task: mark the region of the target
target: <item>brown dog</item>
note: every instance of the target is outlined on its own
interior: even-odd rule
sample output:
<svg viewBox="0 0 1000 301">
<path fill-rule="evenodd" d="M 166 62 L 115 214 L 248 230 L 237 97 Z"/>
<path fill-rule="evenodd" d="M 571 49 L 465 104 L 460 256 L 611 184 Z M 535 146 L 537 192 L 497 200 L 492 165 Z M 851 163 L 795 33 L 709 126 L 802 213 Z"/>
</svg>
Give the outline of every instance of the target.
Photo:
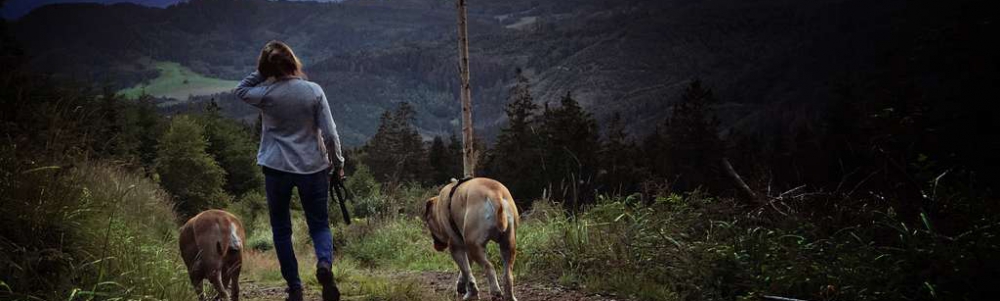
<svg viewBox="0 0 1000 301">
<path fill-rule="evenodd" d="M 190 279 L 200 300 L 205 300 L 202 284 L 203 280 L 208 279 L 218 293 L 215 299 L 230 300 L 239 300 L 239 277 L 242 261 L 242 251 L 244 246 L 245 234 L 243 226 L 239 219 L 226 211 L 218 210 L 207 210 L 190 219 L 180 230 L 180 247 L 182 257 L 187 267 Z M 231 295 L 227 291 L 225 285 L 230 285 Z"/>
<path fill-rule="evenodd" d="M 433 197 L 426 201 L 424 218 L 433 240 L 435 249 L 439 251 L 449 249 L 460 271 L 457 287 L 457 293 L 464 294 L 463 300 L 477 299 L 479 291 L 475 279 L 470 270 L 469 259 L 475 261 L 485 270 L 488 284 L 494 297 L 502 297 L 506 300 L 516 301 L 513 292 L 513 266 L 516 255 L 516 229 L 519 222 L 519 214 L 513 199 L 507 188 L 497 181 L 486 178 L 474 178 L 463 182 L 454 180 L 442 188 L 438 196 Z M 505 282 L 502 293 L 498 284 L 496 273 L 485 252 L 486 243 L 491 240 L 498 243 L 504 268 Z"/>
</svg>

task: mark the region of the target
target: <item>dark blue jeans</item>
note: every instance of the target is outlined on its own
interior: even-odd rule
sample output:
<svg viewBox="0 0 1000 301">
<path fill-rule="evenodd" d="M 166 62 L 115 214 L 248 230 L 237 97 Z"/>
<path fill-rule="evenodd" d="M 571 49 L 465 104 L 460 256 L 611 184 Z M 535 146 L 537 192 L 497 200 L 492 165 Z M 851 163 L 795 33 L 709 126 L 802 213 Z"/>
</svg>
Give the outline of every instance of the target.
<svg viewBox="0 0 1000 301">
<path fill-rule="evenodd" d="M 329 227 L 328 216 L 328 194 L 329 180 L 327 170 L 307 175 L 289 173 L 263 167 L 265 178 L 265 187 L 274 244 L 278 258 L 282 275 L 290 288 L 301 288 L 301 280 L 298 271 L 298 264 L 294 253 L 291 239 L 292 229 L 290 211 L 290 201 L 293 187 L 297 187 L 317 259 L 317 265 L 331 266 L 333 255 L 332 235 Z"/>
</svg>

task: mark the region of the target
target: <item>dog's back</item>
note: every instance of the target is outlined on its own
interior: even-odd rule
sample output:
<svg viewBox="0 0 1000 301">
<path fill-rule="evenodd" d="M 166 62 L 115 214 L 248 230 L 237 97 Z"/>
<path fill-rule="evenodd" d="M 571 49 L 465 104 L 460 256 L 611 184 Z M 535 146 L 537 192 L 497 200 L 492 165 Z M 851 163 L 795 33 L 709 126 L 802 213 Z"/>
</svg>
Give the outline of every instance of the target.
<svg viewBox="0 0 1000 301">
<path fill-rule="evenodd" d="M 488 178 L 473 178 L 459 185 L 452 196 L 450 189 L 458 182 L 454 182 L 442 189 L 442 197 L 447 196 L 452 203 L 451 214 L 445 218 L 453 219 L 462 230 L 468 232 L 464 234 L 473 238 L 499 240 L 507 238 L 505 234 L 514 232 L 519 222 L 519 214 L 513 198 L 508 189 L 499 182 Z M 466 218 L 478 221 L 469 223 Z"/>
<path fill-rule="evenodd" d="M 197 292 L 201 295 L 200 287 L 202 280 L 207 279 L 215 285 L 216 278 L 225 285 L 235 276 L 233 283 L 238 282 L 239 269 L 242 262 L 242 251 L 244 247 L 245 234 L 242 224 L 236 217 L 229 213 L 221 210 L 209 210 L 201 213 L 192 218 L 181 228 L 179 240 L 181 254 Z M 227 296 L 226 292 L 220 291 L 220 295 Z"/>
<path fill-rule="evenodd" d="M 496 230 L 501 233 L 508 232 L 511 228 L 515 228 L 519 222 L 519 215 L 512 196 L 507 188 L 497 181 L 487 178 L 475 178 L 471 184 L 472 194 L 478 193 L 483 194 L 480 198 L 474 196 L 465 200 L 468 202 L 481 202 L 479 205 L 483 207 L 482 211 L 485 219 L 492 222 L 496 226 Z"/>
</svg>

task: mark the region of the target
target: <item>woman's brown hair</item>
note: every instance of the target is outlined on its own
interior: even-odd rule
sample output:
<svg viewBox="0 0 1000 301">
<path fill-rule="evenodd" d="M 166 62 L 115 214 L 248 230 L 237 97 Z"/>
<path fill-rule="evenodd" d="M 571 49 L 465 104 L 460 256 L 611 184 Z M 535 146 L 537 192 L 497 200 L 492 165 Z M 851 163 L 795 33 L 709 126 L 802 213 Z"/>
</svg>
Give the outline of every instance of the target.
<svg viewBox="0 0 1000 301">
<path fill-rule="evenodd" d="M 269 77 L 295 76 L 304 77 L 305 75 L 301 70 L 302 64 L 288 45 L 279 41 L 270 41 L 264 46 L 258 59 L 258 70 L 260 74 L 266 78 Z"/>
</svg>

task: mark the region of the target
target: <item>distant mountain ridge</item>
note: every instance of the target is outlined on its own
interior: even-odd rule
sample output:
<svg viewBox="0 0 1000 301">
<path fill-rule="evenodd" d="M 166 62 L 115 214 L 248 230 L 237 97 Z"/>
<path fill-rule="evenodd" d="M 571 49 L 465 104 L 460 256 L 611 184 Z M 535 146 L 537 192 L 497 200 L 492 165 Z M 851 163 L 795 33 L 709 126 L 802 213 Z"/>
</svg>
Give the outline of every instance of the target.
<svg viewBox="0 0 1000 301">
<path fill-rule="evenodd" d="M 42 6 L 60 3 L 88 3 L 107 4 L 128 3 L 152 7 L 165 7 L 185 0 L 7 0 L 0 12 L 4 19 L 11 20 L 19 18 L 27 14 L 31 11 Z"/>
<path fill-rule="evenodd" d="M 554 103 L 569 91 L 601 121 L 616 112 L 623 113 L 632 135 L 646 134 L 659 124 L 688 81 L 698 78 L 717 93 L 726 131 L 815 122 L 815 111 L 834 98 L 838 83 L 880 75 L 905 31 L 916 22 L 907 1 L 796 1 L 790 0 L 736 1 L 581 0 L 549 1 L 512 0 L 470 3 L 470 30 L 474 116 L 479 134 L 490 140 L 505 121 L 502 109 L 515 67 L 527 70 L 537 103 Z M 359 0 L 336 3 L 195 0 L 161 9 L 129 5 L 60 5 L 41 8 L 12 24 L 15 34 L 32 56 L 31 67 L 58 75 L 128 87 L 156 76 L 156 70 L 141 62 L 152 60 L 177 62 L 199 73 L 228 80 L 238 79 L 253 69 L 260 46 L 273 38 L 288 42 L 304 60 L 308 76 L 325 88 L 348 145 L 362 144 L 375 130 L 379 114 L 405 100 L 417 108 L 417 127 L 427 137 L 458 132 L 457 80 L 455 50 L 455 14 L 452 2 L 428 0 L 385 1 Z M 240 118 L 253 118 L 253 110 L 237 108 L 230 113 Z"/>
</svg>

